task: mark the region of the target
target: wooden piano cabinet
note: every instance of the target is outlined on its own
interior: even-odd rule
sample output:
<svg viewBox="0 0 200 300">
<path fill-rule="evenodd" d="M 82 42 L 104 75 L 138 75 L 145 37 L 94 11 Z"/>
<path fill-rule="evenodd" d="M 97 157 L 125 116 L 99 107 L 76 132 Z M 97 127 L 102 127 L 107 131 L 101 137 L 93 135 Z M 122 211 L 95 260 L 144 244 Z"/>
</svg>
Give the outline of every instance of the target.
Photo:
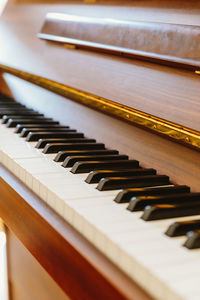
<svg viewBox="0 0 200 300">
<path fill-rule="evenodd" d="M 8 268 L 11 297 L 11 300 L 56 299 L 62 300 L 67 299 L 68 295 L 72 299 L 89 299 L 93 300 L 112 299 L 151 300 L 149 296 L 93 246 L 87 241 L 73 228 L 22 184 L 18 179 L 9 172 L 2 166 L 0 166 L 0 190 L 1 194 L 0 201 L 0 216 L 4 221 L 7 227 L 8 249 Z"/>
</svg>

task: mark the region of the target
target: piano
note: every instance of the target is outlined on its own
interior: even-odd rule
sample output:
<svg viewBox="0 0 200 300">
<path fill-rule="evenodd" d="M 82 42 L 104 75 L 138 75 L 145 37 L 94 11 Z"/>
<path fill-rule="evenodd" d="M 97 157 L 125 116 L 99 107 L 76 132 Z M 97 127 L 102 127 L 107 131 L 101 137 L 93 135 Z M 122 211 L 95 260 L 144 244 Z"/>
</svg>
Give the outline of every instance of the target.
<svg viewBox="0 0 200 300">
<path fill-rule="evenodd" d="M 200 254 L 200 191 L 199 184 L 200 180 L 199 69 L 199 57 L 191 46 L 182 57 L 177 54 L 184 44 L 174 44 L 174 58 L 156 57 L 151 53 L 145 57 L 138 52 L 122 53 L 115 48 L 109 51 L 69 42 L 54 40 L 55 34 L 45 33 L 49 13 L 69 15 L 95 19 L 124 21 L 154 26 L 156 22 L 169 33 L 183 33 L 182 43 L 187 39 L 186 31 L 198 32 L 200 24 L 200 3 L 191 1 L 99 1 L 42 1 L 8 0 L 0 17 L 0 34 L 1 38 L 0 53 L 0 176 L 0 217 L 6 225 L 9 293 L 11 300 L 54 299 L 80 299 L 199 300 Z M 160 44 L 158 52 L 162 50 Z"/>
</svg>

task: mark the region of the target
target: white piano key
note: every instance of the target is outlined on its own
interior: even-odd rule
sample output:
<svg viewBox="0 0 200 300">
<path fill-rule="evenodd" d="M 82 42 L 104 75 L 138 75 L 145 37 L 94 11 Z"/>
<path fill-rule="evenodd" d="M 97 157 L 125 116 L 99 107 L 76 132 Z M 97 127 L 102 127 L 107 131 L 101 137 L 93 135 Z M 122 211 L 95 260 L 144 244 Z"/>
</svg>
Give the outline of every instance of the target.
<svg viewBox="0 0 200 300">
<path fill-rule="evenodd" d="M 190 292 L 189 295 L 184 295 L 185 299 L 190 300 L 199 300 L 199 296 L 200 292 L 198 291 L 194 291 L 196 292 Z"/>
<path fill-rule="evenodd" d="M 183 297 L 185 297 L 190 296 L 192 292 L 195 293 L 199 292 L 200 295 L 200 288 L 199 281 L 199 277 L 188 277 L 183 280 L 181 280 L 181 281 L 177 279 L 175 282 L 175 280 L 170 283 L 170 286 L 175 289 L 179 291 L 180 295 L 181 293 Z"/>
</svg>

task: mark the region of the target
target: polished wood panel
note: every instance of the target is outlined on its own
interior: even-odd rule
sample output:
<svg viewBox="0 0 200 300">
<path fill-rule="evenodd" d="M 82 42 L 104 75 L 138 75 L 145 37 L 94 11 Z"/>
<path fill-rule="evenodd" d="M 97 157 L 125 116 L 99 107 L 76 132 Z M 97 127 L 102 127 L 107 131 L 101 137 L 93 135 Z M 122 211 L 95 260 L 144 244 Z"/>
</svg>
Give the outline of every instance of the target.
<svg viewBox="0 0 200 300">
<path fill-rule="evenodd" d="M 142 21 L 153 21 L 194 25 L 200 25 L 199 13 L 200 9 L 200 1 L 161 1 L 142 1 L 116 2 L 111 5 L 109 0 L 106 4 L 87 4 L 70 1 L 52 3 L 47 1 L 37 5 L 32 2 L 25 2 L 15 3 L 10 0 L 1 18 L 0 33 L 3 43 L 0 50 L 0 61 L 4 63 L 51 79 L 106 98 L 154 115 L 200 131 L 199 115 L 200 111 L 199 94 L 199 76 L 190 72 L 162 66 L 155 66 L 151 64 L 114 56 L 94 53 L 88 51 L 68 49 L 50 42 L 39 40 L 37 36 L 47 12 L 55 12 L 103 17 L 115 17 L 119 19 Z"/>
<path fill-rule="evenodd" d="M 62 300 L 70 300 L 69 298 L 49 275 L 41 266 L 38 262 L 24 246 L 16 236 L 7 228 L 6 232 L 7 242 L 8 273 L 9 287 L 10 300 L 33 300 L 37 299 L 48 300 L 53 300 L 57 299 Z"/>
<path fill-rule="evenodd" d="M 8 227 L 19 239 L 30 252 L 70 298 L 75 299 L 100 299 L 129 299 L 150 300 L 151 298 L 131 280 L 107 259 L 93 246 L 88 242 L 74 229 L 16 179 L 14 176 L 1 166 L 0 171 L 1 176 L 0 181 L 0 188 L 1 192 L 0 203 L 0 215 Z"/>
<path fill-rule="evenodd" d="M 200 132 L 192 129 L 184 127 L 178 124 L 170 122 L 141 111 L 135 109 L 101 97 L 77 89 L 46 78 L 29 73 L 0 64 L 0 70 L 4 73 L 13 75 L 19 78 L 51 91 L 73 101 L 77 102 L 83 105 L 104 113 L 127 122 L 135 126 L 138 126 L 145 130 L 151 131 L 153 133 L 158 134 L 175 142 L 183 144 L 183 145 L 194 149 L 200 152 Z"/>
</svg>

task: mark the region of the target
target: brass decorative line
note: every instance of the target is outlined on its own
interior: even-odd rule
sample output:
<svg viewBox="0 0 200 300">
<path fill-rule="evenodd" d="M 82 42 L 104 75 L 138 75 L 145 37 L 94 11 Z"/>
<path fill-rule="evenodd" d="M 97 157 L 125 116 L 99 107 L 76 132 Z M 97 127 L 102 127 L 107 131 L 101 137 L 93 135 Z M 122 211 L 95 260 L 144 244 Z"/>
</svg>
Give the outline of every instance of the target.
<svg viewBox="0 0 200 300">
<path fill-rule="evenodd" d="M 195 149 L 200 151 L 200 132 L 160 118 L 115 102 L 74 88 L 43 77 L 39 76 L 20 70 L 4 65 L 0 64 L 0 71 L 8 73 L 29 82 L 63 96 L 84 105 L 102 112 L 129 122 L 130 123 L 171 139 L 176 142 L 178 142 Z"/>
</svg>

